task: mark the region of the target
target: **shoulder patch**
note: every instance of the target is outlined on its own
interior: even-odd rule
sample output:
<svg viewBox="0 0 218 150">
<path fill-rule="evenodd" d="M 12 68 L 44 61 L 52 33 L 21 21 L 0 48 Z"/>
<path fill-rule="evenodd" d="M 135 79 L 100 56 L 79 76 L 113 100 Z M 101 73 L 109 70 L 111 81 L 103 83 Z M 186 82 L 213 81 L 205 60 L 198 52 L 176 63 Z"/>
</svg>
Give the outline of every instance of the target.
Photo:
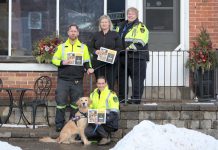
<svg viewBox="0 0 218 150">
<path fill-rule="evenodd" d="M 114 95 L 113 100 L 115 103 L 119 102 L 118 99 L 119 98 L 115 96 Z"/>
<path fill-rule="evenodd" d="M 145 29 L 144 28 L 140 28 L 141 33 L 144 33 L 145 31 Z"/>
</svg>

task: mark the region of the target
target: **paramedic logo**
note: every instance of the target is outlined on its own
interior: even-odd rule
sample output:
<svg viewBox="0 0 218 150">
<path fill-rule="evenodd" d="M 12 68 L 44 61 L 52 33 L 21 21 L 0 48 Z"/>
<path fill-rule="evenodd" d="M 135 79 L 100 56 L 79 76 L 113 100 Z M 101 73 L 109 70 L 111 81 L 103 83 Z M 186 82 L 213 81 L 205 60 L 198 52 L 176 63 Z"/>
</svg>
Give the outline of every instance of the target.
<svg viewBox="0 0 218 150">
<path fill-rule="evenodd" d="M 112 20 L 125 19 L 125 12 L 116 12 L 114 13 L 108 13 L 108 15 L 111 19 Z"/>
</svg>

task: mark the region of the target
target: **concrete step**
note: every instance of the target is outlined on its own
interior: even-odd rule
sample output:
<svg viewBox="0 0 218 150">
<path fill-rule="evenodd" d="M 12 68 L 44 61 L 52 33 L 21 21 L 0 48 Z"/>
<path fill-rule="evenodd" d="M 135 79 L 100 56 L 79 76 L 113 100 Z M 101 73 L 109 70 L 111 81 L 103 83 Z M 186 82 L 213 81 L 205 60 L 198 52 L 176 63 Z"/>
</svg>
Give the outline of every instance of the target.
<svg viewBox="0 0 218 150">
<path fill-rule="evenodd" d="M 25 128 L 21 128 L 15 127 L 17 128 L 11 127 L 1 127 L 0 130 L 0 138 L 40 138 L 45 136 L 49 136 L 53 138 L 54 138 L 58 137 L 59 133 L 55 131 L 55 127 L 53 126 L 49 127 L 40 127 L 35 129 L 27 128 L 23 127 Z"/>
</svg>

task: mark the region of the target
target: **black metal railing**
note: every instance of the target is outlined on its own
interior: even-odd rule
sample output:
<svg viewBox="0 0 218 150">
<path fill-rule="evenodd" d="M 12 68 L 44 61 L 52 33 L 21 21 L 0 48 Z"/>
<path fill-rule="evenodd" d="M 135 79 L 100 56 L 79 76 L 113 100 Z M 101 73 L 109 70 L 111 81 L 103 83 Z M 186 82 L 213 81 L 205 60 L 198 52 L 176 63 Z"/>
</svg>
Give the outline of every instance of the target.
<svg viewBox="0 0 218 150">
<path fill-rule="evenodd" d="M 120 87 L 124 87 L 125 93 L 124 97 L 119 99 L 122 102 L 132 101 L 133 102 L 138 100 L 145 101 L 171 101 L 192 100 L 197 98 L 200 100 L 212 100 L 216 98 L 217 90 L 217 77 L 217 69 L 199 75 L 198 70 L 192 72 L 186 67 L 186 63 L 189 55 L 188 50 L 170 51 L 149 51 L 150 60 L 146 62 L 145 69 L 137 69 L 134 63 L 139 63 L 143 62 L 144 55 L 139 52 L 145 52 L 140 50 L 134 51 L 129 50 L 127 51 L 121 51 L 117 58 L 118 74 L 113 74 L 118 77 L 115 85 L 114 89 L 120 97 L 120 91 L 121 91 Z M 136 91 L 138 90 L 132 88 L 135 83 L 131 82 L 141 77 L 135 75 L 136 71 L 141 71 L 143 70 L 146 74 L 146 78 L 143 82 L 139 82 L 138 88 L 143 84 L 143 92 L 142 96 L 134 97 L 134 90 Z M 124 59 L 125 63 L 125 68 L 120 68 L 121 64 Z M 121 82 L 125 78 L 125 86 L 120 86 Z M 91 90 L 94 86 L 91 78 L 90 86 Z M 133 65 L 133 72 L 129 66 L 129 65 Z M 134 55 L 138 57 L 133 59 L 129 57 L 134 57 Z M 119 75 L 123 74 L 123 70 L 125 71 L 124 76 Z"/>
</svg>

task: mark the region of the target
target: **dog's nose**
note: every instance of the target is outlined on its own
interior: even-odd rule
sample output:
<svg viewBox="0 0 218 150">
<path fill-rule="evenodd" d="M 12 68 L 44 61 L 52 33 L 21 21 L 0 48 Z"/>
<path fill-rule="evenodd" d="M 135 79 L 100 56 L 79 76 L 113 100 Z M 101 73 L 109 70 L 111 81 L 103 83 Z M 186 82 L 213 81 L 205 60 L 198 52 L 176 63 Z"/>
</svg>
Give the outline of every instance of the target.
<svg viewBox="0 0 218 150">
<path fill-rule="evenodd" d="M 85 105 L 85 103 L 81 103 L 84 105 Z"/>
</svg>

